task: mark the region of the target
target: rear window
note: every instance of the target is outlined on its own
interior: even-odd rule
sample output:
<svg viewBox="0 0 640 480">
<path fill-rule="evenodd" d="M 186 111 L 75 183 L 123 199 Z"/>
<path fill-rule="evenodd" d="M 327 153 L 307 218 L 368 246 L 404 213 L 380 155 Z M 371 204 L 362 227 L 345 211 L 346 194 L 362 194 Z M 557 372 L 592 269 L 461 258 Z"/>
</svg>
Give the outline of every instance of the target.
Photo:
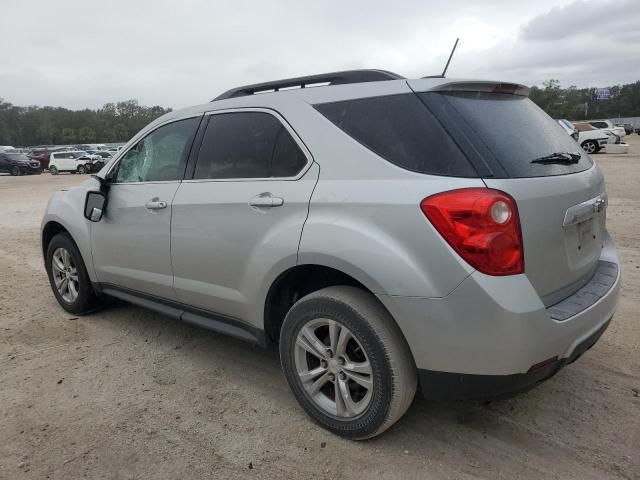
<svg viewBox="0 0 640 480">
<path fill-rule="evenodd" d="M 277 118 L 270 114 L 262 112 L 236 112 L 211 115 L 208 122 L 199 152 L 194 175 L 194 179 L 239 179 L 250 178 L 295 177 L 307 163 L 307 159 L 287 130 Z"/>
<path fill-rule="evenodd" d="M 491 166 L 497 177 L 503 176 L 516 178 L 559 175 L 579 172 L 589 169 L 593 163 L 572 138 L 550 117 L 527 97 L 499 93 L 477 92 L 450 92 L 444 93 L 428 92 L 419 94 L 425 103 L 435 112 L 441 112 L 454 122 L 473 144 L 482 143 L 483 151 L 488 151 L 484 159 Z M 575 163 L 537 163 L 532 161 L 560 152 L 580 154 L 580 159 Z"/>
<path fill-rule="evenodd" d="M 477 177 L 477 173 L 460 149 L 437 120 L 414 93 L 343 101 L 316 105 L 316 109 L 346 133 L 357 141 L 388 161 L 405 169 L 420 173 L 449 176 L 470 177 Z"/>
</svg>

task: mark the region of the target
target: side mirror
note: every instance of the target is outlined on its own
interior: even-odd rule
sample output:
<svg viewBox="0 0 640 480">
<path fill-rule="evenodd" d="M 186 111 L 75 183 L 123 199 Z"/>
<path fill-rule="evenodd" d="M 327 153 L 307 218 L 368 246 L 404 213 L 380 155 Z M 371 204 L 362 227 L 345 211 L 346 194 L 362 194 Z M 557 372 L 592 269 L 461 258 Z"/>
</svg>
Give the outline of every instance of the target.
<svg viewBox="0 0 640 480">
<path fill-rule="evenodd" d="M 95 191 L 89 191 L 86 195 L 85 205 L 84 210 L 84 217 L 93 222 L 97 222 L 101 220 L 102 216 L 103 216 L 107 198 L 105 194 L 101 192 Z"/>
</svg>

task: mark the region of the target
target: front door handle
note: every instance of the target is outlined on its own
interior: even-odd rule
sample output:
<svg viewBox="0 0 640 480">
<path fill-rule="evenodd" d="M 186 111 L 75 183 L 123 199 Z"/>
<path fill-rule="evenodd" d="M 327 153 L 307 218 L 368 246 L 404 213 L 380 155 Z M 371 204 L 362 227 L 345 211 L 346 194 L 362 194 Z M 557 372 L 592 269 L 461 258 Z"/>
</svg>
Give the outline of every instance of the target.
<svg viewBox="0 0 640 480">
<path fill-rule="evenodd" d="M 266 192 L 253 197 L 249 202 L 250 207 L 265 208 L 278 207 L 284 205 L 284 199 L 280 197 L 274 197 L 270 192 Z"/>
<path fill-rule="evenodd" d="M 167 202 L 163 201 L 160 201 L 158 197 L 155 197 L 149 201 L 145 204 L 145 208 L 149 210 L 156 210 L 163 209 L 167 207 Z"/>
</svg>

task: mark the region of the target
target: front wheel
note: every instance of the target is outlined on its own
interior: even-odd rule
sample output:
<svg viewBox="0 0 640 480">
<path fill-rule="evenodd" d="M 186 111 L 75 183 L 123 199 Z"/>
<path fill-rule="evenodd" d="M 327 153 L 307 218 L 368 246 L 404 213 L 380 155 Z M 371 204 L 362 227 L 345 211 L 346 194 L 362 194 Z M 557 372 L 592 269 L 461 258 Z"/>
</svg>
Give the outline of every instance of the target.
<svg viewBox="0 0 640 480">
<path fill-rule="evenodd" d="M 21 175 L 21 171 L 18 166 L 15 166 L 11 168 L 10 173 L 13 176 L 19 176 Z"/>
<path fill-rule="evenodd" d="M 591 154 L 596 153 L 599 149 L 599 148 L 598 144 L 594 141 L 588 140 L 590 141 L 587 141 L 583 142 L 581 146 L 583 149 L 587 154 Z"/>
<path fill-rule="evenodd" d="M 80 165 L 77 170 L 78 174 L 86 174 L 87 171 L 85 166 L 84 165 Z"/>
<path fill-rule="evenodd" d="M 58 175 L 59 173 L 59 172 L 56 166 L 50 166 L 49 169 L 50 174 L 53 175 Z"/>
<path fill-rule="evenodd" d="M 68 233 L 60 233 L 53 237 L 47 248 L 46 255 L 46 268 L 52 290 L 59 304 L 67 311 L 74 314 L 81 314 L 90 312 L 98 306 L 99 300 L 94 291 L 80 252 Z"/>
<path fill-rule="evenodd" d="M 406 341 L 391 316 L 373 295 L 356 287 L 336 286 L 320 290 L 302 298 L 289 311 L 284 321 L 280 337 L 280 353 L 282 366 L 289 385 L 304 410 L 325 429 L 344 437 L 357 440 L 371 438 L 383 432 L 398 420 L 407 410 L 414 398 L 417 384 L 416 369 Z"/>
</svg>

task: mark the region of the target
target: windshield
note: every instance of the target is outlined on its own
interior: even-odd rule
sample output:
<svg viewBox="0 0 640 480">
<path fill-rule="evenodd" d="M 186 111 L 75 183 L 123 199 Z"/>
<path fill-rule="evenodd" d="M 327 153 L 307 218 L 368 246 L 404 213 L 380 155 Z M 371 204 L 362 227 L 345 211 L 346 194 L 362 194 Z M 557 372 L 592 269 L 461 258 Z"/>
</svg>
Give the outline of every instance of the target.
<svg viewBox="0 0 640 480">
<path fill-rule="evenodd" d="M 560 175 L 574 173 L 589 169 L 594 164 L 591 160 L 557 122 L 550 117 L 525 96 L 498 93 L 478 92 L 460 92 L 428 93 L 419 94 L 428 106 L 437 114 L 441 112 L 460 128 L 458 135 L 465 135 L 474 146 L 483 152 L 484 160 L 490 164 L 497 177 L 515 178 Z M 552 161 L 547 159 L 571 153 L 571 161 Z M 534 161 L 542 158 L 548 161 Z"/>
</svg>

